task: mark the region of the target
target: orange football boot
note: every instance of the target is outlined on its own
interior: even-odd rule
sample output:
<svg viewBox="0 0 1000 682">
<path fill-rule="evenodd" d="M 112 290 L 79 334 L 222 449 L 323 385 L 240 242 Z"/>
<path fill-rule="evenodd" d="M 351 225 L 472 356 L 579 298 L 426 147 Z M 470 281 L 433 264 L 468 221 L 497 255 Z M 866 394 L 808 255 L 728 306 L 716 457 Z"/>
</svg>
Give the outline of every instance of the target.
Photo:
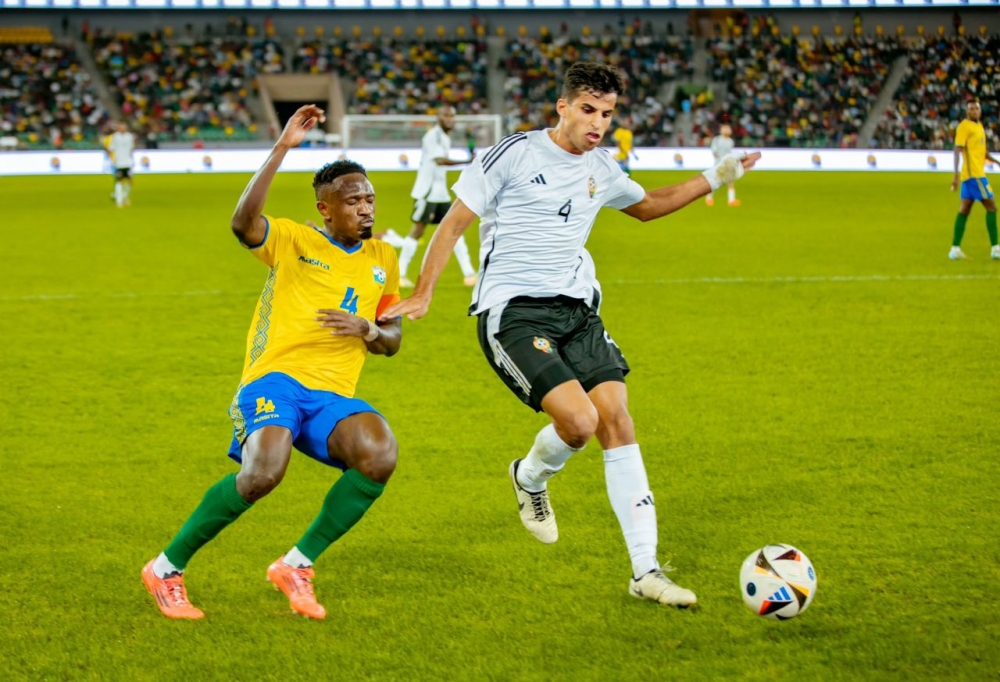
<svg viewBox="0 0 1000 682">
<path fill-rule="evenodd" d="M 283 563 L 283 555 L 267 568 L 267 580 L 280 590 L 289 598 L 291 607 L 294 612 L 313 619 L 324 619 L 326 614 L 324 607 L 317 602 L 314 592 L 312 582 L 315 571 L 311 568 L 295 568 Z"/>
<path fill-rule="evenodd" d="M 736 199 L 733 200 L 728 202 L 729 207 L 737 207 L 741 206 L 741 204 L 740 200 Z"/>
<path fill-rule="evenodd" d="M 142 581 L 149 592 L 154 596 L 161 611 L 166 617 L 174 619 L 200 619 L 204 617 L 204 613 L 189 602 L 182 574 L 176 574 L 167 578 L 160 578 L 152 571 L 155 559 L 147 563 L 142 571 Z"/>
</svg>

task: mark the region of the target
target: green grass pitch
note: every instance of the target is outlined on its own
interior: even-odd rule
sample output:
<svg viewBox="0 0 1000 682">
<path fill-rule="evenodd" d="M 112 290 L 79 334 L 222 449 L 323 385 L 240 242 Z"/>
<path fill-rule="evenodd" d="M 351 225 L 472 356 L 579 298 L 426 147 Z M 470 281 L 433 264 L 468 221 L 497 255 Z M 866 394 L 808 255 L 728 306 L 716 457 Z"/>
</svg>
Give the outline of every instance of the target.
<svg viewBox="0 0 1000 682">
<path fill-rule="evenodd" d="M 4 260 L 0 289 L 3 394 L 0 493 L 0 678 L 29 680 L 306 679 L 634 680 L 639 679 L 987 679 L 1000 674 L 997 586 L 1000 581 L 998 389 L 1000 262 L 991 262 L 981 206 L 968 222 L 965 263 L 946 260 L 957 203 L 946 174 L 755 173 L 740 183 L 741 208 L 694 206 L 661 221 L 641 224 L 611 210 L 602 214 L 589 242 L 605 289 L 605 322 L 632 365 L 630 400 L 657 505 L 661 559 L 673 562 L 676 581 L 698 592 L 698 608 L 679 612 L 628 597 L 628 555 L 605 493 L 600 448 L 591 443 L 550 486 L 562 536 L 552 547 L 539 544 L 521 527 L 506 471 L 544 423 L 504 390 L 481 356 L 458 267 L 449 263 L 427 319 L 405 323 L 401 354 L 369 359 L 358 392 L 385 413 L 400 442 L 400 465 L 382 500 L 317 566 L 317 592 L 330 614 L 324 623 L 297 618 L 263 579 L 266 566 L 294 543 L 313 518 L 337 473 L 297 454 L 282 485 L 191 561 L 187 580 L 191 598 L 208 616 L 199 623 L 163 619 L 138 579 L 141 566 L 162 549 L 211 484 L 236 467 L 224 456 L 232 431 L 226 412 L 242 366 L 245 335 L 266 271 L 230 236 L 228 219 L 249 175 L 138 177 L 131 210 L 115 209 L 108 177 L 0 179 Z M 753 549 L 773 541 L 794 544 L 811 556 L 819 576 L 818 596 L 806 614 L 784 624 L 757 618 L 743 606 L 737 583 L 740 563 Z M 378 194 L 377 226 L 406 230 L 410 173 L 372 175 Z M 267 211 L 299 220 L 314 216 L 309 175 L 279 175 Z M 648 187 L 679 181 L 691 173 L 636 173 Z"/>
</svg>

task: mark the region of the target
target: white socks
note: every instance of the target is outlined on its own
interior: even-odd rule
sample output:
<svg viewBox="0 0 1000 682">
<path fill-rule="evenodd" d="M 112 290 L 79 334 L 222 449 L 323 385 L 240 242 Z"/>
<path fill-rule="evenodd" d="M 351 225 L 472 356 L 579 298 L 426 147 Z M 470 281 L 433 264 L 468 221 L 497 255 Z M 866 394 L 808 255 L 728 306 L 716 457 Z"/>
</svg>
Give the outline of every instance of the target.
<svg viewBox="0 0 1000 682">
<path fill-rule="evenodd" d="M 294 568 L 308 568 L 312 566 L 313 562 L 300 552 L 296 545 L 282 559 L 283 563 Z"/>
<path fill-rule="evenodd" d="M 732 202 L 736 200 L 736 194 L 735 187 L 731 185 L 728 189 L 728 202 Z"/>
<path fill-rule="evenodd" d="M 125 189 L 123 181 L 117 181 L 115 184 L 115 191 L 114 191 L 116 203 L 118 206 L 122 206 L 124 201 L 125 195 Z"/>
<path fill-rule="evenodd" d="M 519 463 L 516 476 L 518 484 L 527 492 L 539 492 L 545 489 L 547 481 L 564 466 L 566 461 L 579 449 L 574 449 L 565 444 L 557 434 L 554 425 L 550 423 L 537 434 L 534 445 L 525 458 Z"/>
<path fill-rule="evenodd" d="M 154 562 L 152 569 L 154 574 L 159 578 L 163 579 L 174 573 L 184 573 L 181 569 L 173 565 L 167 558 L 165 554 L 161 552 Z"/>
<path fill-rule="evenodd" d="M 472 266 L 468 247 L 465 241 L 464 236 L 460 236 L 454 247 L 454 253 L 464 277 L 468 278 L 477 274 Z"/>
<path fill-rule="evenodd" d="M 609 499 L 621 526 L 632 564 L 633 577 L 637 578 L 659 567 L 656 556 L 657 542 L 657 523 L 655 505 L 649 486 L 639 446 L 631 444 L 604 451 L 606 482 Z"/>
<path fill-rule="evenodd" d="M 399 261 L 399 270 L 401 278 L 406 278 L 409 265 L 413 258 L 417 250 L 419 241 L 408 236 L 403 239 Z"/>
</svg>

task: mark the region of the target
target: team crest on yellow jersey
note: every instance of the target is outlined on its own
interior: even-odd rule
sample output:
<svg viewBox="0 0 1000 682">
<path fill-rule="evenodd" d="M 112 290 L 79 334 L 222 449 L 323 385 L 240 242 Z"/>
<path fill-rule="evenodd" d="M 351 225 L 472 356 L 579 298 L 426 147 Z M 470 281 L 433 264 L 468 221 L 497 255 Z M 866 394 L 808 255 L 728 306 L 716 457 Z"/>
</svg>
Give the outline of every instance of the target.
<svg viewBox="0 0 1000 682">
<path fill-rule="evenodd" d="M 372 270 L 375 282 L 381 285 L 385 285 L 386 281 L 386 273 L 384 269 L 378 266 L 372 266 Z"/>
<path fill-rule="evenodd" d="M 535 337 L 533 343 L 534 347 L 539 350 L 545 353 L 551 353 L 551 344 L 547 339 L 539 337 Z"/>
<path fill-rule="evenodd" d="M 597 183 L 594 177 L 590 176 L 588 180 L 588 189 L 590 198 L 593 199 L 596 193 L 597 189 Z"/>
</svg>

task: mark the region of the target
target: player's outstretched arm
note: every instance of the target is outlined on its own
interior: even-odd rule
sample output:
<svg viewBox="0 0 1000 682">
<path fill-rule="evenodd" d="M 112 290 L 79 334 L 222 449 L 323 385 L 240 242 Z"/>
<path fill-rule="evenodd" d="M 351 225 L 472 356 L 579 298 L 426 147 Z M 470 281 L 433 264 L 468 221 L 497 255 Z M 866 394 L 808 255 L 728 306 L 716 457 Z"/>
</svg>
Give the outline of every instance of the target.
<svg viewBox="0 0 1000 682">
<path fill-rule="evenodd" d="M 421 318 L 427 313 L 436 283 L 448 261 L 458 240 L 469 226 L 478 218 L 477 214 L 467 207 L 460 199 L 456 199 L 434 234 L 428 248 L 413 294 L 390 307 L 380 316 L 379 321 L 383 322 L 405 315 L 414 320 Z"/>
<path fill-rule="evenodd" d="M 231 229 L 243 244 L 250 246 L 260 245 L 266 237 L 266 222 L 262 215 L 269 187 L 288 150 L 298 146 L 304 139 L 307 132 L 317 124 L 325 120 L 324 110 L 315 105 L 305 105 L 297 110 L 288 120 L 282 133 L 264 164 L 253 177 L 242 194 L 232 218 Z"/>
<path fill-rule="evenodd" d="M 750 170 L 761 156 L 761 152 L 754 152 L 750 154 L 738 153 L 727 154 L 709 170 L 685 181 L 674 185 L 648 191 L 643 200 L 624 209 L 623 212 L 644 222 L 665 216 L 678 210 L 705 195 L 737 180 Z"/>
<path fill-rule="evenodd" d="M 316 321 L 324 328 L 329 329 L 332 336 L 351 336 L 361 338 L 366 342 L 369 352 L 389 356 L 395 355 L 400 348 L 402 331 L 400 318 L 395 318 L 381 323 L 362 318 L 339 309 L 322 309 L 317 311 Z"/>
</svg>

